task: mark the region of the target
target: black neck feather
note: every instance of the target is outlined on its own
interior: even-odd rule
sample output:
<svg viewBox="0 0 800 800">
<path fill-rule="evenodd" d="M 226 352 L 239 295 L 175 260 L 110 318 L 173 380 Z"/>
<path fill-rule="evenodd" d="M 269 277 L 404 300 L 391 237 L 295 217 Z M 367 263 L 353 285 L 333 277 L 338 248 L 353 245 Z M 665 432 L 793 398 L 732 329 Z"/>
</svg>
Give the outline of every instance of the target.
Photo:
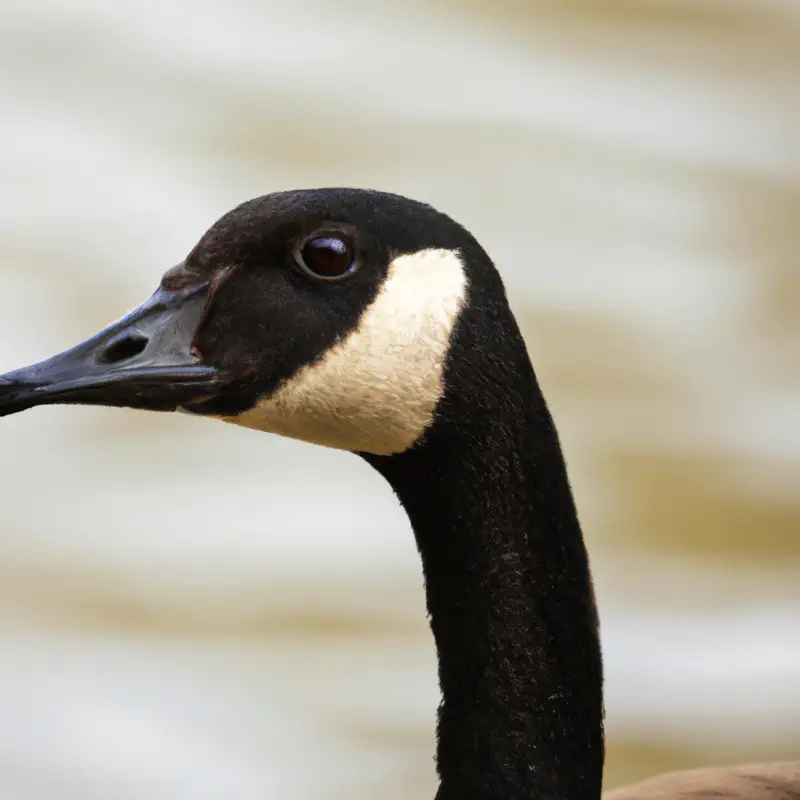
<svg viewBox="0 0 800 800">
<path fill-rule="evenodd" d="M 439 711 L 437 764 L 441 780 L 437 800 L 527 799 L 590 800 L 600 799 L 604 751 L 603 730 L 602 669 L 596 610 L 587 556 L 557 435 L 511 313 L 503 306 L 465 312 L 452 356 L 447 393 L 438 410 L 438 419 L 421 443 L 398 457 L 367 459 L 389 480 L 411 519 L 423 563 L 428 609 L 438 652 L 442 703 Z M 481 324 L 489 314 L 495 335 L 505 334 L 503 358 L 493 358 L 481 344 Z"/>
</svg>

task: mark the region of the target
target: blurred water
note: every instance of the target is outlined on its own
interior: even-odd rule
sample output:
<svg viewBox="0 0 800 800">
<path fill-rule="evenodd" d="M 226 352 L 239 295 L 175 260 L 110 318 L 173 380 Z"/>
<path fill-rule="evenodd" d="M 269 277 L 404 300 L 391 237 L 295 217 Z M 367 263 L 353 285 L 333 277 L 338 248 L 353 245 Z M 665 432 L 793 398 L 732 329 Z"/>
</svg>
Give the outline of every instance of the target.
<svg viewBox="0 0 800 800">
<path fill-rule="evenodd" d="M 661 0 L 520 4 L 270 1 L 112 4 L 7 0 L 0 9 L 0 264 L 0 371 L 36 360 L 87 335 L 143 299 L 218 215 L 247 197 L 292 186 L 363 185 L 405 193 L 436 204 L 469 226 L 498 261 L 561 431 L 594 563 L 604 624 L 610 746 L 608 785 L 673 765 L 796 755 L 800 741 L 800 623 L 797 618 L 800 514 L 799 228 L 800 15 L 795 3 Z M 420 572 L 408 525 L 387 486 L 354 457 L 189 418 L 53 407 L 3 421 L 0 433 L 0 795 L 11 800 L 86 798 L 424 797 L 433 795 L 434 653 L 425 625 Z"/>
</svg>

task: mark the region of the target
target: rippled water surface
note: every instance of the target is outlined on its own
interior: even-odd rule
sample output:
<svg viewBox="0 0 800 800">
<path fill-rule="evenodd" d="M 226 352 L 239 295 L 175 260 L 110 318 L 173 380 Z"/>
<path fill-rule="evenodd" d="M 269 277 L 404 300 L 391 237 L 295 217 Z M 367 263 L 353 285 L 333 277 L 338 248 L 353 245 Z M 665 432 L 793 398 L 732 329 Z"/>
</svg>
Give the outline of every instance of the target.
<svg viewBox="0 0 800 800">
<path fill-rule="evenodd" d="M 797 613 L 800 554 L 800 159 L 800 16 L 797 4 L 772 0 L 578 0 L 574 2 L 317 2 L 293 0 L 111 4 L 7 0 L 0 8 L 0 372 L 40 358 L 82 338 L 140 301 L 218 215 L 246 197 L 293 186 L 349 184 L 389 189 L 430 201 L 469 226 L 499 263 L 561 433 L 596 573 L 608 673 L 608 786 L 677 765 L 794 756 L 800 751 L 800 624 Z M 49 408 L 3 420 L 0 430 L 0 795 L 10 800 L 103 799 L 432 797 L 432 729 L 437 696 L 433 647 L 426 627 L 419 567 L 408 525 L 386 485 L 355 457 L 188 418 L 94 409 Z"/>
</svg>

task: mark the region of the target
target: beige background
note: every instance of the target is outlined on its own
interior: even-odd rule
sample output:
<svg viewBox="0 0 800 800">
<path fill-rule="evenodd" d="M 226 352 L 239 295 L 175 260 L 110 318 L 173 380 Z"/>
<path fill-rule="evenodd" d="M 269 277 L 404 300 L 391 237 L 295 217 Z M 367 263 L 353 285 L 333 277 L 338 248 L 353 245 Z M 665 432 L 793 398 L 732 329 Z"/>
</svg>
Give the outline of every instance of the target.
<svg viewBox="0 0 800 800">
<path fill-rule="evenodd" d="M 101 3 L 6 0 L 0 7 L 0 371 L 33 361 L 84 337 L 141 301 L 218 214 L 247 197 L 292 186 L 352 184 L 398 191 L 432 202 L 470 226 L 501 268 L 562 435 L 597 577 L 608 673 L 608 786 L 673 766 L 794 755 L 800 753 L 800 589 L 800 357 L 800 159 L 800 12 L 789 0 L 674 0 L 326 3 L 304 0 Z M 432 728 L 437 697 L 433 648 L 424 622 L 420 572 L 408 525 L 385 484 L 355 457 L 186 418 L 54 407 L 0 421 L 0 795 L 6 800 L 432 797 Z"/>
</svg>

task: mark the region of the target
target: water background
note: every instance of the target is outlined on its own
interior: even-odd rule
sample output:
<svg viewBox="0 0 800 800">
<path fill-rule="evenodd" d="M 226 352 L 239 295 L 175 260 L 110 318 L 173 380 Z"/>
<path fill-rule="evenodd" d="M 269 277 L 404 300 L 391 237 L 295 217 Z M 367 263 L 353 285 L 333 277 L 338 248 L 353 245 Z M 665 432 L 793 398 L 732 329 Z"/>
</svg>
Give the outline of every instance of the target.
<svg viewBox="0 0 800 800">
<path fill-rule="evenodd" d="M 394 190 L 430 202 L 469 226 L 500 267 L 561 434 L 596 575 L 606 656 L 610 786 L 675 766 L 797 756 L 800 751 L 800 266 L 800 6 L 787 0 L 580 0 L 561 2 L 230 0 L 120 3 L 4 0 L 0 16 L 0 372 L 39 359 L 81 339 L 142 301 L 213 220 L 237 202 L 275 189 L 345 184 Z M 408 523 L 384 482 L 356 457 L 181 416 L 79 408 L 46 408 L 1 421 L 0 438 L 0 794 L 3 800 L 135 800 L 428 797 L 434 794 L 433 723 L 437 698 L 433 646 L 426 626 L 419 566 Z"/>
</svg>

